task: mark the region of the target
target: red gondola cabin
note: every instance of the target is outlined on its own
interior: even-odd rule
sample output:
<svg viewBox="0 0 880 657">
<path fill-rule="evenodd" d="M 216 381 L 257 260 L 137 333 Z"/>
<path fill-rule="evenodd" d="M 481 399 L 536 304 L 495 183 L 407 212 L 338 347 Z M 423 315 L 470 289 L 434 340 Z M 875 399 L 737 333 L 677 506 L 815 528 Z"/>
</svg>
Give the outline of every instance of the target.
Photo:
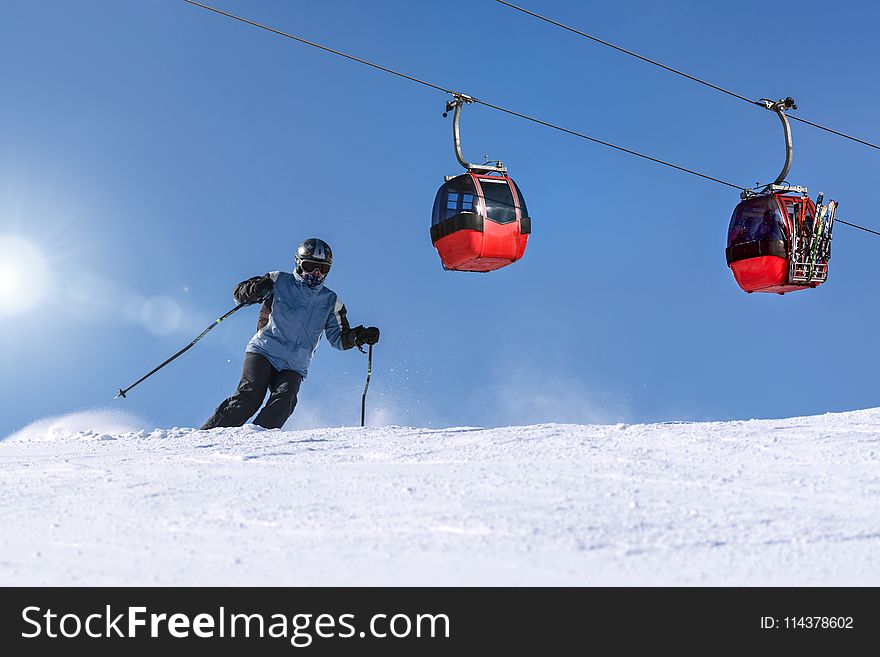
<svg viewBox="0 0 880 657">
<path fill-rule="evenodd" d="M 727 261 L 739 286 L 747 292 L 774 292 L 779 294 L 816 287 L 827 279 L 830 254 L 830 235 L 824 240 L 814 236 L 816 206 L 808 196 L 779 193 L 767 193 L 746 198 L 735 207 L 730 223 L 726 253 Z"/>
<path fill-rule="evenodd" d="M 448 270 L 486 272 L 498 269 L 514 262 L 523 257 L 531 229 L 531 223 L 523 196 L 515 182 L 505 173 L 483 173 L 479 171 L 470 171 L 450 179 L 439 189 L 434 202 L 431 231 L 432 242 L 439 253 L 444 268 Z"/>
</svg>

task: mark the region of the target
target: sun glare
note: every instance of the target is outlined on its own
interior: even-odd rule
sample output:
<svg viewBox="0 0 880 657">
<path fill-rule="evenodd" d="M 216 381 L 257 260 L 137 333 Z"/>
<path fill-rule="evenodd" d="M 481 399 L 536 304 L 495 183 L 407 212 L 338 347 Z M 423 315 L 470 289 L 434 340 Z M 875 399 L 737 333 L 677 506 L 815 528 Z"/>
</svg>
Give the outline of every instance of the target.
<svg viewBox="0 0 880 657">
<path fill-rule="evenodd" d="M 27 240 L 17 236 L 0 236 L 0 315 L 19 314 L 31 309 L 43 300 L 49 288 L 50 273 L 47 259 L 37 246 Z"/>
</svg>

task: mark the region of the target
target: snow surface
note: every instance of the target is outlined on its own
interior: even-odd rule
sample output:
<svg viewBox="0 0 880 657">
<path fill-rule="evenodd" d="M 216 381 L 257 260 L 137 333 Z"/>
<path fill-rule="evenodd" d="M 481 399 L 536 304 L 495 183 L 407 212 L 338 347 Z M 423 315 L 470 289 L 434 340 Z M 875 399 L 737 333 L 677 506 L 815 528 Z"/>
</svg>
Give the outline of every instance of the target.
<svg viewBox="0 0 880 657">
<path fill-rule="evenodd" d="M 880 585 L 880 408 L 862 411 L 778 420 L 630 425 L 541 425 L 486 429 L 463 427 L 438 430 L 403 427 L 331 428 L 302 431 L 266 430 L 250 425 L 239 429 L 134 431 L 137 422 L 101 413 L 43 420 L 0 442 L 0 585 Z"/>
</svg>

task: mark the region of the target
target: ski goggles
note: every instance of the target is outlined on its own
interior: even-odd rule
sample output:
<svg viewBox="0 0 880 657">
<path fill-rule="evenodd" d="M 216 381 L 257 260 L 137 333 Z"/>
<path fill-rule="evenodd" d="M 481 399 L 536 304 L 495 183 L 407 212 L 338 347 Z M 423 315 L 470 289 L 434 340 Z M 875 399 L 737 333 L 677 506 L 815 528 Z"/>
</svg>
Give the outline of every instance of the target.
<svg viewBox="0 0 880 657">
<path fill-rule="evenodd" d="M 300 263 L 303 273 L 310 273 L 317 270 L 323 275 L 326 275 L 330 270 L 330 264 L 313 261 L 304 260 Z"/>
</svg>

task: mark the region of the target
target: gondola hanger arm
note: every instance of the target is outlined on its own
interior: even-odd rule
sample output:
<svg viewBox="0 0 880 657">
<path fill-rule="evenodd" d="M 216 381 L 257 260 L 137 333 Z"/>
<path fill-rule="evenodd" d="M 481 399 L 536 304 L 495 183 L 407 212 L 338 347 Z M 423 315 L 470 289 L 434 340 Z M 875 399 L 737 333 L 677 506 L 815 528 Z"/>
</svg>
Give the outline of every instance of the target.
<svg viewBox="0 0 880 657">
<path fill-rule="evenodd" d="M 461 109 L 464 104 L 469 104 L 477 102 L 475 98 L 459 93 L 453 93 L 453 99 L 446 102 L 446 111 L 442 114 L 445 118 L 450 110 L 454 110 L 453 125 L 453 138 L 456 157 L 460 164 L 468 171 L 492 171 L 502 173 L 506 173 L 506 167 L 499 161 L 494 164 L 487 162 L 481 165 L 475 164 L 468 161 L 464 158 L 461 148 L 460 125 L 460 121 Z"/>
<path fill-rule="evenodd" d="M 766 109 L 774 112 L 780 120 L 783 126 L 786 152 L 785 157 L 785 161 L 782 169 L 774 181 L 765 188 L 765 191 L 772 191 L 772 187 L 782 185 L 786 179 L 790 171 L 793 157 L 793 150 L 791 129 L 786 112 L 788 110 L 796 110 L 797 106 L 791 97 L 787 97 L 776 101 L 764 98 L 760 99 L 760 101 Z"/>
</svg>

